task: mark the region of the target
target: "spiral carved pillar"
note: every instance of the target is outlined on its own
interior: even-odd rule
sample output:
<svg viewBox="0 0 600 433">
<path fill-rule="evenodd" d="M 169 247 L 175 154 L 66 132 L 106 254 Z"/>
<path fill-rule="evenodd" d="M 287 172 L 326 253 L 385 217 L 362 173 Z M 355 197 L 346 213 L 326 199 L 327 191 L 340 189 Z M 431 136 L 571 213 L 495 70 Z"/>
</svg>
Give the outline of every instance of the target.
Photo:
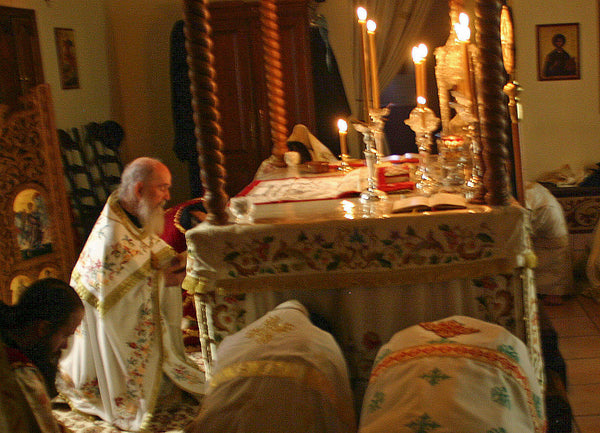
<svg viewBox="0 0 600 433">
<path fill-rule="evenodd" d="M 476 20 L 477 44 L 479 51 L 479 60 L 477 67 L 478 108 L 480 120 L 481 136 L 483 150 L 482 157 L 485 166 L 484 183 L 486 191 L 485 200 L 488 205 L 508 205 L 510 201 L 508 166 L 508 159 L 507 110 L 503 90 L 506 80 L 503 65 L 500 30 L 500 20 L 502 4 L 500 0 L 477 0 L 476 7 Z"/>
<path fill-rule="evenodd" d="M 283 83 L 283 76 L 281 60 L 281 53 L 279 29 L 277 18 L 277 8 L 275 0 L 262 0 L 260 3 L 260 13 L 264 60 L 265 66 L 265 76 L 267 88 L 269 115 L 271 130 L 271 134 L 273 145 L 272 154 L 275 158 L 275 162 L 284 165 L 283 156 L 287 149 L 287 139 L 288 135 L 287 126 L 287 116 L 285 106 L 285 95 Z"/>
<path fill-rule="evenodd" d="M 211 29 L 208 23 L 209 14 L 206 5 L 206 0 L 184 0 L 184 12 L 185 24 L 184 31 L 186 38 L 187 59 L 191 84 L 192 105 L 194 114 L 195 130 L 203 186 L 205 191 L 204 196 L 204 204 L 207 211 L 206 221 L 214 225 L 224 225 L 228 223 L 228 215 L 226 209 L 228 197 L 224 189 L 225 179 L 224 157 L 222 152 L 223 144 L 220 137 L 219 114 L 217 107 L 218 102 L 216 95 L 215 71 L 213 67 L 212 42 L 210 38 Z"/>
</svg>

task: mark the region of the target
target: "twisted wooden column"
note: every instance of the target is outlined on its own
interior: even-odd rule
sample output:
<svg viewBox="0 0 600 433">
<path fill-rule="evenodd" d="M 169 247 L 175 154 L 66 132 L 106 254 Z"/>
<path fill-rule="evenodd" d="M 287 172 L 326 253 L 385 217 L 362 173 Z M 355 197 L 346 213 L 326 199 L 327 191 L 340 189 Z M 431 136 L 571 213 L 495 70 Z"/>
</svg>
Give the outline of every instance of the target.
<svg viewBox="0 0 600 433">
<path fill-rule="evenodd" d="M 500 31 L 500 16 L 502 5 L 501 0 L 477 0 L 476 7 L 476 20 L 477 44 L 479 51 L 479 61 L 477 66 L 478 96 L 481 136 L 483 149 L 482 156 L 485 168 L 484 183 L 486 190 L 485 200 L 488 205 L 508 205 L 510 200 L 508 168 L 507 133 L 507 109 L 505 103 L 503 88 L 506 81 L 503 65 Z"/>
<path fill-rule="evenodd" d="M 287 126 L 287 115 L 285 107 L 285 94 L 283 84 L 283 76 L 281 60 L 281 53 L 279 29 L 277 18 L 277 8 L 275 0 L 262 0 L 260 3 L 260 13 L 265 71 L 272 142 L 273 142 L 272 154 L 278 162 L 284 165 L 283 156 L 287 149 L 287 139 L 288 135 Z"/>
<path fill-rule="evenodd" d="M 195 133 L 203 186 L 205 191 L 204 196 L 204 204 L 207 211 L 207 220 L 210 224 L 219 225 L 224 225 L 228 223 L 228 215 L 226 209 L 228 197 L 224 189 L 225 179 L 224 157 L 221 151 L 223 144 L 220 137 L 219 114 L 217 107 L 218 102 L 216 95 L 215 71 L 213 67 L 212 42 L 210 38 L 211 29 L 208 23 L 209 14 L 206 5 L 206 0 L 184 0 L 184 14 L 185 22 L 184 31 L 186 38 L 187 59 L 191 84 L 191 90 L 195 127 Z"/>
</svg>

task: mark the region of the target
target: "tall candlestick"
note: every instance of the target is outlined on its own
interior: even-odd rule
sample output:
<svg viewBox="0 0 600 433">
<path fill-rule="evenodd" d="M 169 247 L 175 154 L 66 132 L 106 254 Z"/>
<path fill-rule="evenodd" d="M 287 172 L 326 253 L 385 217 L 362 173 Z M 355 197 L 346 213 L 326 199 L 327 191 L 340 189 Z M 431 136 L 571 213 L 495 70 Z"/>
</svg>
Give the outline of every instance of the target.
<svg viewBox="0 0 600 433">
<path fill-rule="evenodd" d="M 371 69 L 371 78 L 372 86 L 371 90 L 372 94 L 373 106 L 375 108 L 380 108 L 379 82 L 378 77 L 378 71 L 376 51 L 375 37 L 376 23 L 372 20 L 368 20 L 366 25 L 367 27 L 367 32 L 369 40 L 369 54 Z"/>
<path fill-rule="evenodd" d="M 371 97 L 370 92 L 370 80 L 368 74 L 368 65 L 366 41 L 366 24 L 367 12 L 365 8 L 359 7 L 357 10 L 357 14 L 360 31 L 361 53 L 361 67 L 362 77 L 363 97 L 364 99 L 363 104 L 365 113 L 364 114 L 366 123 L 370 124 L 370 119 L 369 110 Z"/>
<path fill-rule="evenodd" d="M 470 36 L 469 19 L 468 15 L 462 12 L 459 16 L 459 22 L 454 25 L 454 27 L 457 39 L 462 46 L 464 77 L 464 87 L 465 97 L 469 100 L 471 100 L 473 91 L 471 72 L 470 58 L 469 53 Z"/>
<path fill-rule="evenodd" d="M 347 138 L 347 127 L 348 129 L 347 122 L 343 119 L 339 119 L 337 123 L 340 141 L 340 148 L 342 156 L 344 155 L 348 155 Z"/>
<path fill-rule="evenodd" d="M 416 92 L 417 101 L 421 98 L 426 101 L 426 58 L 428 51 L 426 44 L 421 44 L 418 46 L 413 47 L 412 52 L 413 61 L 415 66 L 415 70 Z M 422 104 L 418 103 L 422 108 Z"/>
</svg>

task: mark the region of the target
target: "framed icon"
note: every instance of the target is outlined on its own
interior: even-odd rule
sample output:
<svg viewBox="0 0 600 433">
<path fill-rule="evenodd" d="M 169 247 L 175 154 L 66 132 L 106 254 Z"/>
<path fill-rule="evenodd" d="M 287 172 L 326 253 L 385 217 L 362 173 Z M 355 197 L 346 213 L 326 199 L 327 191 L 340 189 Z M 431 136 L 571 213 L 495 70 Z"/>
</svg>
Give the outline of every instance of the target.
<svg viewBox="0 0 600 433">
<path fill-rule="evenodd" d="M 569 23 L 567 24 L 548 24 L 536 26 L 537 34 L 537 48 L 538 80 L 542 81 L 547 80 L 559 80 L 580 79 L 580 60 L 579 37 L 579 23 Z"/>
</svg>

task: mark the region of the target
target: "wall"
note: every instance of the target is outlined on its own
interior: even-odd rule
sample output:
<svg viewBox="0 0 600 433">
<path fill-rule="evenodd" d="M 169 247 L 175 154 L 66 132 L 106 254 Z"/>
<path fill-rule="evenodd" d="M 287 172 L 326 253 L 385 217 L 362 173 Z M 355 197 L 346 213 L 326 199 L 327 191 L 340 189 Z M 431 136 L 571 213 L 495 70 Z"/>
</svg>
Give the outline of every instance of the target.
<svg viewBox="0 0 600 433">
<path fill-rule="evenodd" d="M 107 67 L 106 46 L 106 17 L 104 0 L 87 0 L 83 2 L 79 0 L 52 0 L 48 2 L 41 0 L 0 0 L 0 5 L 35 10 L 45 80 L 51 86 L 58 128 L 63 129 L 78 127 L 93 121 L 110 120 L 109 72 Z M 62 90 L 60 86 L 54 31 L 55 27 L 72 28 L 75 34 L 76 50 L 80 79 L 80 89 Z"/>
<path fill-rule="evenodd" d="M 543 172 L 556 169 L 568 163 L 575 170 L 582 169 L 585 164 L 592 164 L 600 161 L 600 126 L 598 29 L 599 25 L 597 0 L 573 0 L 568 2 L 557 0 L 514 0 L 515 37 L 517 42 L 517 79 L 524 89 L 521 95 L 523 108 L 522 133 L 522 156 L 525 178 L 533 179 Z M 537 81 L 536 44 L 536 24 L 579 23 L 581 66 L 581 80 Z"/>
<path fill-rule="evenodd" d="M 523 88 L 521 95 L 523 118 L 521 124 L 521 141 L 524 178 L 532 180 L 547 171 L 558 169 L 564 164 L 569 164 L 573 170 L 583 170 L 584 166 L 600 162 L 600 126 L 598 30 L 599 24 L 597 0 L 576 0 L 568 2 L 557 0 L 512 0 L 514 16 L 517 57 L 517 79 Z M 580 23 L 581 80 L 537 81 L 536 44 L 536 24 L 552 24 L 557 23 Z M 329 0 L 319 5 L 319 10 L 328 20 L 331 44 L 335 52 L 349 98 L 353 95 L 353 84 L 350 78 L 353 68 L 347 44 L 352 40 L 352 23 L 355 18 L 352 6 L 348 0 Z M 466 1 L 468 9 L 473 9 L 474 0 Z"/>
<path fill-rule="evenodd" d="M 121 154 L 126 162 L 142 154 L 156 156 L 165 161 L 174 173 L 173 203 L 190 198 L 186 164 L 177 160 L 172 150 L 173 130 L 171 114 L 168 62 L 170 28 L 182 15 L 182 2 L 170 0 L 127 0 L 49 0 L 0 0 L 0 5 L 36 9 L 45 77 L 52 87 L 59 129 L 80 126 L 91 121 L 116 120 L 124 126 L 126 134 Z M 575 169 L 600 161 L 600 148 L 596 140 L 600 135 L 600 110 L 598 76 L 598 12 L 596 0 L 574 0 L 570 2 L 555 0 L 513 0 L 517 49 L 517 78 L 524 89 L 521 96 L 524 116 L 521 126 L 523 164 L 525 178 L 533 179 L 541 173 L 568 163 Z M 581 50 L 581 80 L 553 81 L 537 81 L 535 24 L 580 22 Z M 351 0 L 328 0 L 319 5 L 319 11 L 327 17 L 330 30 L 330 40 L 336 55 L 349 99 L 353 98 L 352 65 L 348 45 L 353 38 L 354 9 Z M 81 89 L 60 90 L 53 27 L 74 28 L 81 83 Z"/>
<path fill-rule="evenodd" d="M 112 76 L 117 78 L 111 90 L 114 103 L 113 108 L 114 115 L 126 128 L 126 137 L 121 154 L 124 160 L 128 161 L 142 155 L 156 157 L 165 162 L 173 173 L 172 204 L 190 199 L 187 165 L 178 160 L 172 149 L 174 136 L 171 106 L 169 63 L 170 32 L 174 23 L 183 17 L 182 2 L 172 0 L 105 0 L 107 5 L 111 72 Z"/>
</svg>

